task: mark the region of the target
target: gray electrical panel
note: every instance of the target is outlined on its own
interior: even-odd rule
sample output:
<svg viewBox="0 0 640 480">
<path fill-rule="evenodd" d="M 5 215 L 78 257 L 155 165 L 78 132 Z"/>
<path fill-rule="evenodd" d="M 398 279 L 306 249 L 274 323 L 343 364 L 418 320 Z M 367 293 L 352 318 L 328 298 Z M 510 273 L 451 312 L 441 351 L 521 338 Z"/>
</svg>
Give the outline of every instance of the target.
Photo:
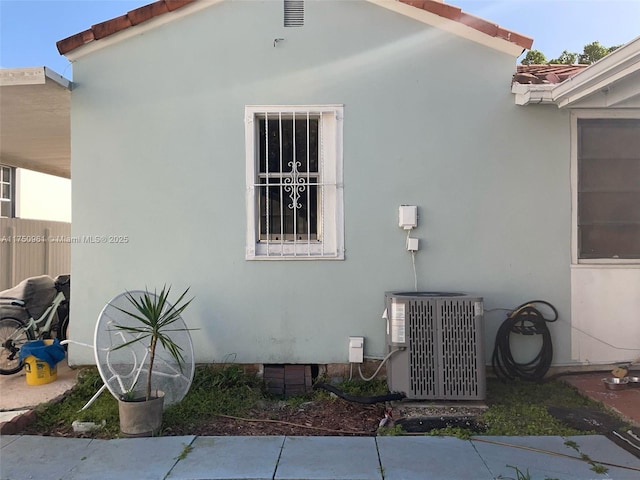
<svg viewBox="0 0 640 480">
<path fill-rule="evenodd" d="M 457 293 L 426 292 L 386 292 L 385 299 L 387 322 L 386 344 L 388 352 L 399 350 L 389 358 L 386 366 L 389 391 L 405 393 L 408 399 L 481 400 L 486 397 L 486 381 L 483 328 L 483 298 Z"/>
</svg>

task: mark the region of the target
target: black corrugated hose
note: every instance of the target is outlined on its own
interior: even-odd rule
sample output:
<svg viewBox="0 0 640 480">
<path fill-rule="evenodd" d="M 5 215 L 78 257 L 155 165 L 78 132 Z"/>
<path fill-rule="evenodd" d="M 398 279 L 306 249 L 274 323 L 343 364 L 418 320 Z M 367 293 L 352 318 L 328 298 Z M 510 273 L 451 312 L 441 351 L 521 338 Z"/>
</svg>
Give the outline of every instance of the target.
<svg viewBox="0 0 640 480">
<path fill-rule="evenodd" d="M 334 386 L 323 382 L 318 382 L 313 385 L 313 389 L 321 388 L 333 393 L 342 398 L 350 402 L 366 404 L 372 404 L 390 401 L 401 400 L 407 396 L 402 393 L 396 393 L 394 392 L 384 395 L 365 397 L 353 396 L 343 392 Z"/>
<path fill-rule="evenodd" d="M 497 332 L 492 358 L 492 367 L 497 377 L 504 382 L 518 378 L 528 381 L 541 381 L 550 368 L 553 356 L 553 349 L 551 335 L 547 325 L 548 322 L 555 322 L 558 318 L 558 313 L 555 307 L 548 302 L 540 300 L 533 300 L 519 306 L 509 314 Z M 514 360 L 510 346 L 510 336 L 512 332 L 523 335 L 542 335 L 543 345 L 534 359 L 525 363 L 519 363 Z M 544 317 L 535 305 L 545 305 L 553 311 L 554 317 L 549 319 Z"/>
</svg>

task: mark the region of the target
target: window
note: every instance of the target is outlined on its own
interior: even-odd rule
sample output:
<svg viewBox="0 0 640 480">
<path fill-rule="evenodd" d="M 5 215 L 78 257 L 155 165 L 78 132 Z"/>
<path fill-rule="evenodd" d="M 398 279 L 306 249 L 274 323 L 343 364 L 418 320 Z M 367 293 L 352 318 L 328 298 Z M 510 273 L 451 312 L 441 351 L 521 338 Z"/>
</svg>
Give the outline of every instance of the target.
<svg viewBox="0 0 640 480">
<path fill-rule="evenodd" d="M 316 259 L 321 258 L 344 259 L 342 173 L 342 106 L 319 106 L 271 107 L 247 106 L 245 113 L 247 180 L 247 259 Z"/>
<path fill-rule="evenodd" d="M 579 259 L 640 259 L 640 119 L 628 118 L 577 118 L 577 239 Z"/>
<path fill-rule="evenodd" d="M 15 169 L 11 167 L 0 165 L 0 217 L 14 217 L 14 200 L 15 192 L 14 188 L 15 182 L 15 174 L 14 176 Z"/>
</svg>

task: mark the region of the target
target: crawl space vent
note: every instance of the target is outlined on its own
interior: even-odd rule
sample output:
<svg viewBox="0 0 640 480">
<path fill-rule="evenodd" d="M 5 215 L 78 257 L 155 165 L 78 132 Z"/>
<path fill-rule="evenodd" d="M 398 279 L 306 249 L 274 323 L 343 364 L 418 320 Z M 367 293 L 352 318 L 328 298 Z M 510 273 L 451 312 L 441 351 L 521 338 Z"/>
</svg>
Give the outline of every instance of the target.
<svg viewBox="0 0 640 480">
<path fill-rule="evenodd" d="M 284 27 L 300 27 L 304 26 L 304 0 L 284 0 Z"/>
<path fill-rule="evenodd" d="M 312 366 L 308 365 L 284 364 L 270 364 L 264 366 L 264 381 L 269 392 L 275 395 L 283 395 L 287 397 L 303 394 L 312 390 L 312 385 L 314 376 Z M 316 377 L 317 375 L 317 365 L 316 367 Z"/>
</svg>

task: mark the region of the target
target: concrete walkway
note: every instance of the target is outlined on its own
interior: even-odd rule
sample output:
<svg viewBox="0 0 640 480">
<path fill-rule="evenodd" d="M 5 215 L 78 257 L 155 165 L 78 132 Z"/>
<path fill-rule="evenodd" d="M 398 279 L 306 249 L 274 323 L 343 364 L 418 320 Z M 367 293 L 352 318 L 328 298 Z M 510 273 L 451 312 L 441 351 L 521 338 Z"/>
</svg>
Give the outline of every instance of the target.
<svg viewBox="0 0 640 480">
<path fill-rule="evenodd" d="M 478 480 L 517 477 L 516 466 L 524 475 L 528 471 L 531 479 L 546 479 L 579 480 L 596 479 L 637 480 L 640 476 L 640 459 L 619 447 L 603 436 L 549 437 L 475 437 L 468 441 L 450 437 L 288 437 L 280 436 L 256 437 L 198 437 L 192 436 L 104 440 L 16 435 L 1 437 L 0 476 L 3 480 L 37 479 L 41 480 L 106 479 L 166 480 L 245 479 L 374 480 L 429 479 L 450 480 L 461 479 Z M 587 457 L 609 469 L 604 473 L 595 473 L 593 464 L 582 459 Z"/>
</svg>

